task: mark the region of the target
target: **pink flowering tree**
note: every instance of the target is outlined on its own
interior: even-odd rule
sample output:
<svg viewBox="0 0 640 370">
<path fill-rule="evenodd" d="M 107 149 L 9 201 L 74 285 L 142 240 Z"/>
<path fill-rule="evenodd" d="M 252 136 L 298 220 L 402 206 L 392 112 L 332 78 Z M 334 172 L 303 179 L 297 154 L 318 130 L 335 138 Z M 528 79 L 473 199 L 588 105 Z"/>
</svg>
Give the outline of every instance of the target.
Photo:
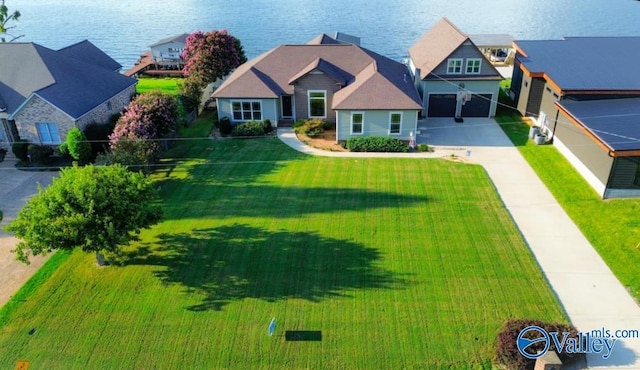
<svg viewBox="0 0 640 370">
<path fill-rule="evenodd" d="M 240 65 L 246 62 L 246 57 L 240 41 L 225 30 L 215 30 L 205 33 L 201 31 L 197 31 L 188 36 L 186 40 L 186 44 L 182 56 L 185 61 L 185 73 L 186 79 L 183 86 L 182 94 L 195 101 L 199 101 L 200 95 L 204 87 L 220 78 L 224 77 L 230 73 Z"/>
<path fill-rule="evenodd" d="M 147 163 L 152 162 L 160 149 L 159 140 L 168 136 L 176 130 L 178 117 L 178 103 L 174 97 L 158 91 L 153 91 L 138 96 L 126 107 L 124 112 L 117 122 L 113 132 L 109 137 L 110 141 L 110 146 L 113 152 L 126 152 L 135 156 Z"/>
</svg>

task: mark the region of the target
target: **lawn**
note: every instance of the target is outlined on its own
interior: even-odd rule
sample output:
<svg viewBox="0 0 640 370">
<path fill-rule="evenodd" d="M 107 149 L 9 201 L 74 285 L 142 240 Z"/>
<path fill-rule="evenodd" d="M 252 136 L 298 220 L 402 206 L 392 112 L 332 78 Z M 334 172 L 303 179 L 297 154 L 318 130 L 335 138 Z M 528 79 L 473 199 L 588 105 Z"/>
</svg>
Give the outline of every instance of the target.
<svg viewBox="0 0 640 370">
<path fill-rule="evenodd" d="M 137 83 L 136 89 L 138 93 L 142 93 L 147 92 L 153 90 L 159 90 L 165 93 L 173 95 L 177 95 L 179 93 L 179 89 L 182 84 L 183 79 L 179 78 L 148 78 L 139 78 Z"/>
<path fill-rule="evenodd" d="M 537 146 L 527 138 L 529 128 L 517 113 L 509 114 L 505 113 L 497 119 L 503 129 L 564 209 L 605 261 L 617 277 L 637 300 L 640 300 L 640 222 L 637 215 L 640 210 L 640 199 L 620 199 L 602 200 L 575 169 L 553 145 Z"/>
<path fill-rule="evenodd" d="M 164 167 L 154 175 L 161 190 L 166 221 L 141 235 L 143 240 L 127 248 L 118 267 L 96 268 L 93 255 L 73 252 L 29 294 L 20 294 L 20 301 L 0 313 L 0 368 L 12 368 L 17 360 L 29 360 L 33 368 L 239 368 L 392 368 L 490 368 L 497 331 L 506 319 L 516 317 L 563 321 L 567 320 L 482 167 L 434 159 L 368 159 L 308 157 L 293 151 L 274 138 L 247 140 L 190 140 L 172 149 Z M 270 318 L 278 318 L 275 336 L 266 335 Z M 288 341 L 284 331 L 299 331 L 292 339 Z"/>
</svg>

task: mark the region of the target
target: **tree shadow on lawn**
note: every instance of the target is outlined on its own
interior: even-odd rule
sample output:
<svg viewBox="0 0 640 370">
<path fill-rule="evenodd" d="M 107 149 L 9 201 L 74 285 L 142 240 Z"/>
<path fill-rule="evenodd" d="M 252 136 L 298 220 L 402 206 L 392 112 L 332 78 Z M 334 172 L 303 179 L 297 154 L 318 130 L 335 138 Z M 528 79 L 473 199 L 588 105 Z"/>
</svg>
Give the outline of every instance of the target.
<svg viewBox="0 0 640 370">
<path fill-rule="evenodd" d="M 189 233 L 159 235 L 156 243 L 143 245 L 136 250 L 122 255 L 125 265 L 146 265 L 163 266 L 154 273 L 166 285 L 178 284 L 195 297 L 204 296 L 200 303 L 187 307 L 190 311 L 220 310 L 230 302 L 250 298 L 274 301 L 291 298 L 297 298 L 315 302 L 334 297 L 348 297 L 350 291 L 365 289 L 399 289 L 411 284 L 402 276 L 377 266 L 382 257 L 380 251 L 350 241 L 328 238 L 314 232 L 290 232 L 282 230 L 273 232 L 251 226 L 237 225 L 195 230 Z"/>
<path fill-rule="evenodd" d="M 343 211 L 362 211 L 367 209 L 408 207 L 417 204 L 429 201 L 428 197 L 420 195 L 401 194 L 363 189 L 338 188 L 298 187 L 283 187 L 266 184 L 262 185 L 213 185 L 185 183 L 171 185 L 165 184 L 175 191 L 182 191 L 185 196 L 167 199 L 163 205 L 166 220 L 209 217 L 221 218 L 244 217 L 264 217 L 285 218 L 300 217 L 306 214 L 328 213 Z"/>
</svg>

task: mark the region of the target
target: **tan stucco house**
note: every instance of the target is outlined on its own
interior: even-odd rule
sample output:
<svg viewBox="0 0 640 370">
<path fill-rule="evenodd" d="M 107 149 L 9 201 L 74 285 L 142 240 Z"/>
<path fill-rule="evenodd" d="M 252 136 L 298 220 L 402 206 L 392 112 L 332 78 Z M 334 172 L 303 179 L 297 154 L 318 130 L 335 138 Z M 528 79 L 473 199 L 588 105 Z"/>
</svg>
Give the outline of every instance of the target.
<svg viewBox="0 0 640 370">
<path fill-rule="evenodd" d="M 37 144 L 56 145 L 64 140 L 68 131 L 74 127 L 83 128 L 91 122 L 106 122 L 111 115 L 122 111 L 135 93 L 136 80 L 125 76 L 119 73 L 121 65 L 87 40 L 59 50 L 53 50 L 34 43 L 0 43 L 0 115 L 0 147 L 8 148 L 12 142 L 21 139 Z"/>
</svg>

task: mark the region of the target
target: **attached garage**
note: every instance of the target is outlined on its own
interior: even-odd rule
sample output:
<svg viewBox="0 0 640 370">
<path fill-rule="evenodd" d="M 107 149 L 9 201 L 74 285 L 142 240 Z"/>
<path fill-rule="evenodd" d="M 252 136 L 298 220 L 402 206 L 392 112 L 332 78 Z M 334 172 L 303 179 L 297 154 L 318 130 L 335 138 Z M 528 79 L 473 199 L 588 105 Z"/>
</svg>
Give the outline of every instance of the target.
<svg viewBox="0 0 640 370">
<path fill-rule="evenodd" d="M 455 117 L 456 101 L 456 94 L 429 94 L 428 117 Z M 472 99 L 464 104 L 462 108 L 462 117 L 489 117 L 493 95 L 494 94 L 480 94 L 478 95 L 473 95 Z"/>
<path fill-rule="evenodd" d="M 456 94 L 429 94 L 428 117 L 454 117 L 455 113 L 456 105 Z"/>
<path fill-rule="evenodd" d="M 471 99 L 471 100 L 466 102 L 462 108 L 462 117 L 489 117 L 491 105 L 493 94 L 482 94 L 476 95 L 474 94 Z"/>
</svg>

